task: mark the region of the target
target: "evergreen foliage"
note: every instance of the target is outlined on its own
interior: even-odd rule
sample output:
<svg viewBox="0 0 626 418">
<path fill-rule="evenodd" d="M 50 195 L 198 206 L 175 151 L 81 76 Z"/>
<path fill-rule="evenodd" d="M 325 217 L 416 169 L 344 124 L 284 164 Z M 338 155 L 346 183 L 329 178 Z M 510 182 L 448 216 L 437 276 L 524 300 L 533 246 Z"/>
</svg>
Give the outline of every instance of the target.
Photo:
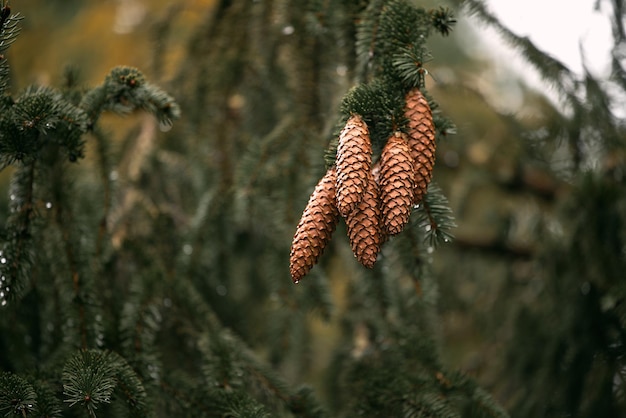
<svg viewBox="0 0 626 418">
<path fill-rule="evenodd" d="M 533 192 L 551 209 L 537 220 L 533 245 L 526 250 L 506 253 L 507 261 L 506 274 L 513 279 L 503 285 L 499 296 L 507 306 L 507 320 L 502 321 L 503 337 L 498 348 L 506 354 L 496 362 L 490 382 L 500 388 L 494 391 L 514 417 L 544 417 L 565 416 L 588 417 L 622 417 L 626 408 L 624 370 L 626 323 L 623 311 L 624 270 L 626 261 L 624 256 L 626 184 L 624 175 L 626 142 L 625 122 L 620 110 L 624 95 L 623 64 L 613 58 L 611 75 L 603 79 L 585 67 L 580 75 L 540 49 L 528 38 L 519 36 L 501 23 L 482 0 L 465 0 L 465 10 L 496 31 L 534 67 L 544 80 L 560 97 L 557 105 L 545 101 L 540 104 L 548 116 L 539 128 L 522 133 L 523 158 L 543 167 L 551 180 L 538 189 L 526 178 L 520 177 L 514 187 L 524 193 Z M 623 26 L 624 10 L 619 2 L 611 2 L 614 42 L 613 57 L 617 56 L 625 38 Z M 492 256 L 481 255 L 484 263 L 494 263 Z M 530 259 L 527 263 L 519 261 L 522 257 Z"/>
<path fill-rule="evenodd" d="M 77 72 L 68 69 L 61 87 L 33 86 L 9 95 L 8 61 L 0 56 L 0 165 L 12 174 L 0 264 L 0 414 L 30 416 L 348 417 L 353 416 L 468 417 L 506 417 L 509 413 L 472 379 L 442 361 L 438 324 L 439 283 L 433 275 L 432 260 L 437 245 L 453 241 L 455 219 L 442 189 L 433 182 L 402 233 L 388 241 L 374 270 L 356 264 L 346 240 L 334 240 L 305 282 L 295 287 L 289 278 L 288 256 L 295 225 L 313 185 L 335 160 L 338 132 L 353 112 L 362 115 L 370 128 L 376 157 L 393 131 L 406 129 L 403 98 L 412 87 L 422 88 L 433 110 L 438 142 L 457 131 L 425 87 L 429 64 L 438 57 L 426 41 L 449 34 L 456 19 L 448 8 L 424 9 L 407 0 L 273 0 L 269 1 L 217 0 L 196 29 L 171 80 L 158 83 L 177 93 L 175 99 L 132 67 L 115 67 L 98 87 L 82 88 Z M 563 96 L 568 112 L 550 109 L 557 117 L 547 136 L 539 131 L 533 153 L 548 161 L 567 193 L 558 220 L 545 221 L 545 240 L 534 258 L 545 304 L 522 306 L 502 369 L 500 396 L 514 416 L 619 416 L 624 404 L 624 268 L 624 230 L 623 123 L 610 112 L 614 103 L 605 86 L 589 74 L 579 81 L 569 70 L 505 28 L 477 1 L 466 1 L 471 11 L 496 27 L 534 63 Z M 134 117 L 138 127 L 117 143 L 103 125 L 105 111 Z M 20 20 L 3 1 L 0 16 L 0 55 L 17 38 Z M 161 73 L 175 10 L 155 26 L 154 70 Z M 615 41 L 626 39 L 615 7 Z M 624 85 L 623 69 L 615 59 L 616 85 Z"/>
</svg>

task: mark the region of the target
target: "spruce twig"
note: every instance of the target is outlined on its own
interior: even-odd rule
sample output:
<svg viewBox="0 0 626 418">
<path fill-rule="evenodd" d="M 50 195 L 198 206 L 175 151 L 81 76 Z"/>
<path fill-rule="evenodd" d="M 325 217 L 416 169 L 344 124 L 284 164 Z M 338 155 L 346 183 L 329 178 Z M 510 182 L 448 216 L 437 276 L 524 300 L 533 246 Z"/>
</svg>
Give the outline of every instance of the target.
<svg viewBox="0 0 626 418">
<path fill-rule="evenodd" d="M 5 306 L 8 300 L 14 300 L 20 297 L 26 286 L 33 260 L 31 251 L 32 233 L 32 221 L 36 214 L 35 210 L 33 193 L 35 178 L 36 161 L 31 162 L 18 168 L 12 179 L 10 196 L 12 213 L 8 220 L 5 232 L 5 244 L 0 254 L 0 306 Z"/>
</svg>

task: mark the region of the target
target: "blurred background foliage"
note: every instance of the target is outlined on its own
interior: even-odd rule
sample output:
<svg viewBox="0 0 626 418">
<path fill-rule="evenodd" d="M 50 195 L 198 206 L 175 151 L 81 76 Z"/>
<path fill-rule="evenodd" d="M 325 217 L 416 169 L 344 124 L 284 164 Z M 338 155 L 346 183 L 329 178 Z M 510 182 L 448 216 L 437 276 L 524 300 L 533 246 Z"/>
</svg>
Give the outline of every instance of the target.
<svg viewBox="0 0 626 418">
<path fill-rule="evenodd" d="M 526 283 L 531 273 L 528 261 L 538 241 L 538 223 L 551 208 L 558 184 L 547 172 L 535 167 L 520 167 L 524 155 L 523 134 L 549 123 L 542 117 L 546 99 L 524 85 L 514 74 L 504 81 L 523 89 L 525 108 L 516 112 L 524 118 L 498 112 L 481 93 L 480 87 L 490 81 L 481 77 L 494 64 L 484 55 L 477 55 L 464 51 L 467 36 L 479 43 L 478 35 L 465 21 L 447 39 L 435 38 L 432 46 L 437 58 L 427 64 L 431 76 L 426 79 L 428 87 L 444 111 L 458 126 L 459 133 L 440 141 L 435 178 L 448 196 L 458 224 L 455 244 L 441 247 L 435 258 L 436 275 L 441 284 L 439 309 L 442 317 L 442 346 L 448 360 L 479 378 L 488 375 L 491 361 L 499 350 L 498 334 L 509 327 L 502 323 L 507 317 L 493 315 L 494 311 L 505 312 L 510 302 L 499 296 L 510 283 Z M 49 84 L 60 80 L 66 66 L 76 66 L 86 85 L 94 85 L 115 65 L 137 66 L 153 81 L 163 83 L 175 97 L 178 91 L 171 81 L 186 58 L 186 45 L 210 7 L 214 7 L 215 0 L 172 1 L 168 0 L 22 0 L 12 7 L 26 17 L 18 46 L 9 52 L 14 90 L 18 90 L 32 83 Z M 109 116 L 112 121 L 107 126 L 120 136 L 139 123 L 134 115 L 124 118 Z M 519 188 L 523 169 L 536 182 L 531 189 Z M 443 3 L 423 1 L 420 5 L 433 7 Z M 333 334 L 328 327 L 320 325 L 320 332 Z M 506 90 L 510 86 L 500 85 L 486 88 Z M 159 33 L 164 24 L 168 25 L 166 34 Z"/>
<path fill-rule="evenodd" d="M 541 249 L 548 245 L 545 237 L 567 224 L 560 220 L 575 172 L 567 155 L 563 112 L 535 86 L 528 86 L 512 72 L 510 77 L 489 77 L 495 64 L 476 50 L 467 50 L 468 38 L 480 45 L 480 40 L 456 0 L 448 3 L 455 9 L 460 23 L 448 38 L 434 37 L 428 41 L 436 57 L 426 65 L 430 74 L 425 78 L 428 90 L 447 117 L 457 124 L 457 133 L 440 140 L 434 178 L 449 200 L 456 219 L 455 242 L 440 247 L 433 256 L 433 276 L 438 284 L 437 311 L 440 318 L 436 331 L 445 364 L 471 375 L 508 408 L 520 403 L 520 384 L 525 382 L 514 378 L 515 331 L 520 324 L 520 311 L 542 311 L 550 263 L 541 263 Z M 189 79 L 201 79 L 200 73 L 224 63 L 206 61 L 199 67 L 193 57 L 194 37 L 216 35 L 198 30 L 215 4 L 214 0 L 173 1 L 169 0 L 18 0 L 11 6 L 25 16 L 22 34 L 9 54 L 14 91 L 31 83 L 56 84 L 67 65 L 78 67 L 85 84 L 96 85 L 113 65 L 127 65 L 140 67 L 146 76 L 182 102 L 183 116 L 174 130 L 179 136 L 192 126 L 202 126 L 202 112 L 185 114 L 185 103 L 194 107 L 194 98 L 182 97 L 189 92 Z M 305 370 L 317 386 L 332 361 L 332 348 L 342 337 L 340 314 L 328 320 L 311 319 L 313 333 L 305 360 L 313 363 Z M 347 284 L 340 279 L 351 270 L 336 258 L 324 261 L 331 277 L 333 312 L 343 312 Z M 129 116 L 122 120 L 116 117 L 105 124 L 123 147 L 125 135 L 147 129 L 141 116 Z M 337 92 L 319 107 L 334 113 L 338 98 L 351 86 L 343 66 L 333 76 Z M 237 329 L 251 326 L 246 316 L 263 312 L 264 306 L 251 306 L 247 312 L 221 312 Z M 151 165 L 186 171 L 189 165 L 172 153 L 163 152 Z M 226 98 L 230 114 L 222 127 L 227 130 L 245 107 L 236 91 Z M 189 190 L 162 190 L 184 203 L 195 181 L 191 172 Z M 602 157 L 623 165 L 623 148 L 616 147 Z M 227 291 L 220 283 L 207 283 L 216 300 Z M 198 141 L 198 160 L 218 151 L 208 149 Z M 561 312 L 555 299 L 550 299 L 552 307 L 547 314 L 552 320 Z M 227 49 L 226 45 L 197 47 L 210 59 L 215 47 Z M 5 170 L 1 210 L 7 208 L 7 175 Z M 308 169 L 308 184 L 320 175 L 321 167 Z M 321 163 L 324 144 L 318 138 L 315 151 Z M 427 8 L 447 3 L 422 0 L 419 4 Z M 578 294 L 585 279 L 568 290 Z M 259 126 L 259 133 L 269 133 L 274 126 Z M 608 258 L 625 258 L 623 253 L 602 255 Z M 136 181 L 160 183 L 158 179 L 143 178 Z M 233 35 L 231 48 L 238 48 L 237 38 Z M 231 174 L 240 181 L 232 167 L 225 167 Z M 286 374 L 299 375 L 299 370 L 286 370 Z M 169 150 L 182 145 L 167 143 Z M 132 167 L 127 167 L 126 175 L 132 177 Z M 246 239 L 235 234 L 226 239 Z M 254 336 L 252 328 L 242 333 Z M 130 152 L 141 153 L 141 149 L 131 148 Z M 527 344 L 544 344 L 539 339 Z M 330 131 L 332 127 L 322 127 L 319 131 Z M 242 188 L 239 193 L 255 193 Z M 311 190 L 300 190 L 303 197 Z M 517 416 L 541 416 L 521 413 Z M 174 175 L 164 170 L 162 176 Z M 531 350 L 516 344 L 520 350 Z M 320 315 L 328 319 L 328 311 Z"/>
</svg>

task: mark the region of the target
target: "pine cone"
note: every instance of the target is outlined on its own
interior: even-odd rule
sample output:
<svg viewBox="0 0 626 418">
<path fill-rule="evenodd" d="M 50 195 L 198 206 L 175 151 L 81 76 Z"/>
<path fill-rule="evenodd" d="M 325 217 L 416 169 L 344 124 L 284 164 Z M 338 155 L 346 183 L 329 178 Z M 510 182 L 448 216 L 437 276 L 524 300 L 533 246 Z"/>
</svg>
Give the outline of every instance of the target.
<svg viewBox="0 0 626 418">
<path fill-rule="evenodd" d="M 372 268 L 376 261 L 383 239 L 380 224 L 379 189 L 377 184 L 372 174 L 369 174 L 367 188 L 361 200 L 355 209 L 350 213 L 346 219 L 347 231 L 353 252 L 359 262 L 368 268 Z"/>
<path fill-rule="evenodd" d="M 367 187 L 371 166 L 372 146 L 367 126 L 359 115 L 354 115 L 349 118 L 340 135 L 337 153 L 337 203 L 340 214 L 346 218 L 353 211 L 361 200 Z"/>
<path fill-rule="evenodd" d="M 382 220 L 384 231 L 389 235 L 394 235 L 400 233 L 409 220 L 414 197 L 415 181 L 415 169 L 408 142 L 404 133 L 396 132 L 388 140 L 381 154 L 380 164 L 381 164 L 379 180 L 382 210 Z"/>
<path fill-rule="evenodd" d="M 302 215 L 292 242 L 290 257 L 290 270 L 293 282 L 298 283 L 311 269 L 318 260 L 331 238 L 339 219 L 339 215 L 336 203 L 336 171 L 333 166 L 318 183 L 315 188 Z"/>
<path fill-rule="evenodd" d="M 411 155 L 415 163 L 415 178 L 413 204 L 419 204 L 427 190 L 428 185 L 432 177 L 432 171 L 434 166 L 436 145 L 435 140 L 435 128 L 430 107 L 427 100 L 418 88 L 415 88 L 406 95 L 405 115 L 408 120 L 408 139 Z"/>
</svg>

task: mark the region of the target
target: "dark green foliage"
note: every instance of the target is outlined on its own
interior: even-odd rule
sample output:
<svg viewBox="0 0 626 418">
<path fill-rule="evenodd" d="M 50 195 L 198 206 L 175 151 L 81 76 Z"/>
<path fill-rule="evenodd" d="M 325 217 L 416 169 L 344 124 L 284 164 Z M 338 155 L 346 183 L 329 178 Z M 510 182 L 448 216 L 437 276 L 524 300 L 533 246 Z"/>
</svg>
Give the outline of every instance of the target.
<svg viewBox="0 0 626 418">
<path fill-rule="evenodd" d="M 83 111 L 63 99 L 60 93 L 48 87 L 38 87 L 34 86 L 26 89 L 3 114 L 0 120 L 0 128 L 2 133 L 0 137 L 0 161 L 3 167 L 17 162 L 26 163 L 32 162 L 37 159 L 45 146 L 54 143 L 63 148 L 72 162 L 82 157 L 83 149 L 82 137 L 87 129 L 87 119 Z"/>
<path fill-rule="evenodd" d="M 438 30 L 441 34 L 445 36 L 449 35 L 452 29 L 456 22 L 454 15 L 452 10 L 446 7 L 439 7 L 438 9 L 432 10 L 430 12 L 432 23 L 436 30 Z"/>
<path fill-rule="evenodd" d="M 496 380 L 508 382 L 501 388 L 501 396 L 513 416 L 520 417 L 624 417 L 626 409 L 626 381 L 623 373 L 626 350 L 626 323 L 624 313 L 624 281 L 626 233 L 626 153 L 624 116 L 616 112 L 626 91 L 621 80 L 624 72 L 623 63 L 612 62 L 612 74 L 608 80 L 603 80 L 586 69 L 579 75 L 542 51 L 528 39 L 517 35 L 502 25 L 481 1 L 465 1 L 469 11 L 494 28 L 532 64 L 563 101 L 564 108 L 548 106 L 552 118 L 542 127 L 544 135 L 528 135 L 533 157 L 542 160 L 557 180 L 560 193 L 551 197 L 556 200 L 552 213 L 540 220 L 536 248 L 532 253 L 527 284 L 510 283 L 505 289 L 515 295 L 516 308 L 510 312 L 512 331 L 507 339 L 506 356 L 500 362 Z M 623 25 L 624 11 L 619 2 L 611 2 L 615 49 L 623 46 L 624 32 Z M 515 275 L 514 266 L 509 269 Z"/>
<path fill-rule="evenodd" d="M 3 372 L 0 376 L 0 413 L 6 416 L 13 415 L 19 415 L 26 416 L 33 411 L 37 403 L 35 390 L 26 380 L 14 374 Z"/>
<path fill-rule="evenodd" d="M 132 411 L 132 416 L 146 416 L 141 411 L 144 407 L 146 394 L 141 382 L 125 360 L 115 353 L 96 350 L 82 350 L 69 358 L 64 367 L 62 377 L 65 400 L 71 408 L 78 403 L 87 410 L 90 416 L 96 416 L 96 410 L 104 404 L 109 404 L 112 400 L 114 391 L 118 391 L 121 397 Z"/>
<path fill-rule="evenodd" d="M 516 407 L 517 416 L 551 416 L 562 411 L 577 416 L 619 416 L 624 406 L 623 381 L 614 379 L 624 369 L 625 324 L 621 300 L 624 295 L 623 271 L 626 267 L 626 259 L 614 256 L 621 252 L 626 244 L 626 221 L 623 215 L 626 208 L 626 186 L 590 173 L 583 176 L 566 202 L 563 214 L 570 225 L 565 235 L 546 242 L 537 261 L 543 268 L 542 279 L 547 286 L 540 294 L 548 298 L 558 297 L 558 302 L 541 304 L 534 308 L 526 308 L 520 312 L 516 325 L 516 340 L 534 341 L 511 350 L 509 361 L 515 367 L 513 376 L 531 383 L 517 389 L 525 400 Z M 541 387 L 559 387 L 559 391 L 536 391 Z"/>
<path fill-rule="evenodd" d="M 16 39 L 20 31 L 19 21 L 23 18 L 18 14 L 11 14 L 11 9 L 8 0 L 3 0 L 0 3 L 0 96 L 4 96 L 5 92 L 9 85 L 8 76 L 9 78 L 9 66 L 6 58 L 4 54 Z M 2 105 L 0 105 L 0 109 L 4 110 Z"/>
<path fill-rule="evenodd" d="M 380 152 L 393 131 L 398 129 L 404 121 L 404 99 L 403 95 L 399 94 L 397 89 L 392 89 L 379 78 L 367 84 L 362 84 L 355 87 L 347 93 L 342 102 L 342 112 L 347 115 L 353 114 L 358 114 L 362 116 L 364 121 L 367 123 L 375 155 L 380 155 Z"/>
<path fill-rule="evenodd" d="M 363 22 L 358 26 L 356 48 L 358 64 L 357 66 L 360 70 L 359 78 L 365 80 L 369 77 L 376 77 L 382 75 L 393 78 L 398 77 L 393 62 L 395 58 L 408 52 L 418 59 L 413 63 L 419 68 L 429 54 L 424 47 L 424 43 L 432 27 L 428 16 L 423 9 L 418 9 L 403 1 L 372 1 L 365 12 Z"/>
<path fill-rule="evenodd" d="M 5 102 L 6 111 L 0 116 L 0 159 L 14 167 L 11 206 L 3 241 L 5 303 L 0 320 L 0 366 L 16 378 L 0 388 L 5 399 L 19 392 L 19 405 L 52 416 L 326 417 L 331 416 L 506 416 L 494 400 L 465 376 L 448 370 L 440 359 L 436 328 L 437 285 L 430 268 L 434 243 L 449 240 L 454 222 L 442 192 L 434 186 L 404 232 L 389 242 L 376 269 L 366 271 L 353 260 L 345 240 L 336 240 L 303 284 L 295 287 L 288 278 L 289 243 L 311 187 L 324 171 L 324 150 L 336 137 L 337 125 L 353 112 L 361 113 L 370 125 L 378 152 L 392 131 L 404 127 L 403 97 L 410 88 L 423 85 L 424 68 L 432 57 L 424 41 L 434 30 L 446 35 L 454 19 L 445 11 L 428 12 L 405 1 L 273 1 L 219 0 L 193 32 L 182 61 L 167 89 L 176 92 L 177 101 L 134 68 L 116 67 L 100 86 L 80 90 L 76 71 L 67 71 L 60 90 L 35 86 Z M 124 114 L 137 113 L 137 128 L 115 143 L 100 122 L 103 111 Z M 432 101 L 440 138 L 454 129 Z M 327 339 L 314 324 L 339 327 L 336 337 Z M 164 37 L 173 16 L 169 15 L 156 29 Z M 329 379 L 331 390 L 319 390 L 315 383 Z M 155 47 L 155 68 L 166 53 Z M 167 134 L 158 131 L 180 117 Z M 333 344 L 321 356 L 316 347 Z M 324 357 L 334 365 L 325 371 Z"/>
<path fill-rule="evenodd" d="M 36 409 L 33 416 L 55 418 L 63 416 L 63 407 L 62 402 L 57 395 L 57 387 L 53 384 L 45 379 L 41 378 L 33 382 L 37 400 Z"/>
<path fill-rule="evenodd" d="M 342 99 L 341 110 L 343 114 L 342 125 L 353 114 L 359 114 L 368 125 L 375 157 L 379 155 L 387 140 L 395 130 L 404 129 L 406 125 L 404 96 L 412 87 L 419 87 L 424 91 L 426 70 L 425 65 L 432 57 L 425 43 L 434 28 L 441 31 L 444 25 L 448 32 L 455 22 L 449 10 L 442 9 L 428 13 L 423 9 L 415 7 L 404 1 L 391 1 L 387 2 L 371 1 L 364 13 L 364 19 L 357 24 L 356 40 L 357 66 L 360 70 L 357 79 L 363 81 L 350 90 Z M 454 133 L 453 124 L 437 110 L 437 104 L 431 103 L 436 116 L 439 131 L 450 134 Z M 326 165 L 331 165 L 335 158 L 337 142 L 335 134 L 326 155 Z"/>
<path fill-rule="evenodd" d="M 488 25 L 496 29 L 507 42 L 520 51 L 523 56 L 538 72 L 545 82 L 553 88 L 563 101 L 566 110 L 572 115 L 560 123 L 561 132 L 545 143 L 552 144 L 564 140 L 568 147 L 567 166 L 561 168 L 571 174 L 580 171 L 590 164 L 594 164 L 593 160 L 597 155 L 594 151 L 588 152 L 589 148 L 598 147 L 603 148 L 603 152 L 611 151 L 615 146 L 621 147 L 624 142 L 616 138 L 621 138 L 619 123 L 607 105 L 612 102 L 608 92 L 597 85 L 597 81 L 588 72 L 582 80 L 571 70 L 561 62 L 540 50 L 529 38 L 519 36 L 501 24 L 481 0 L 469 0 L 464 3 L 465 7 Z M 614 70 L 615 75 L 620 72 Z"/>
<path fill-rule="evenodd" d="M 30 87 L 18 96 L 0 117 L 0 160 L 3 166 L 16 165 L 17 169 L 12 182 L 11 195 L 12 215 L 5 230 L 6 242 L 3 250 L 2 269 L 5 286 L 14 288 L 12 292 L 4 292 L 0 299 L 8 300 L 19 296 L 24 285 L 22 277 L 31 263 L 29 259 L 30 249 L 29 240 L 33 232 L 30 228 L 40 209 L 53 205 L 55 194 L 64 193 L 63 167 L 59 160 L 61 151 L 67 160 L 74 162 L 83 157 L 84 135 L 94 127 L 96 115 L 109 108 L 127 113 L 136 108 L 145 109 L 152 112 L 165 124 L 178 116 L 178 108 L 171 98 L 159 89 L 148 85 L 142 81 L 143 77 L 136 69 L 118 68 L 112 71 L 103 85 L 88 93 L 79 108 L 66 100 L 63 94 L 48 87 Z M 50 183 L 38 185 L 39 177 L 49 179 Z M 102 96 L 95 103 L 92 96 Z M 86 113 L 84 107 L 89 109 Z"/>
<path fill-rule="evenodd" d="M 83 404 L 92 416 L 100 403 L 109 403 L 112 394 L 115 387 L 115 369 L 109 360 L 107 355 L 92 351 L 83 351 L 68 360 L 65 366 L 63 374 L 64 392 L 70 407 L 78 403 Z"/>
<path fill-rule="evenodd" d="M 350 291 L 353 295 L 349 311 L 353 317 L 345 322 L 344 336 L 354 341 L 349 351 L 339 352 L 332 369 L 337 375 L 330 375 L 333 400 L 342 416 L 361 416 L 496 417 L 507 417 L 507 413 L 495 403 L 491 397 L 466 376 L 446 369 L 439 357 L 436 343 L 432 338 L 433 317 L 428 304 L 424 300 L 434 303 L 436 285 L 429 276 L 429 251 L 424 251 L 421 242 L 425 235 L 412 224 L 410 229 L 402 232 L 385 250 L 386 270 L 392 264 L 395 271 L 391 274 L 383 274 L 376 270 L 366 276 L 364 281 L 353 281 Z"/>
<path fill-rule="evenodd" d="M 104 82 L 100 87 L 93 89 L 84 96 L 81 105 L 90 117 L 91 123 L 94 124 L 99 114 L 103 111 L 109 110 L 121 114 L 127 114 L 138 109 L 142 109 L 154 114 L 161 123 L 167 126 L 180 116 L 180 108 L 168 94 L 147 82 L 142 74 L 137 69 L 129 67 L 119 67 L 112 70 L 106 77 Z"/>
<path fill-rule="evenodd" d="M 452 231 L 456 226 L 454 218 L 447 199 L 440 188 L 434 183 L 429 183 L 428 192 L 425 196 L 417 211 L 417 223 L 425 232 L 425 240 L 431 248 L 439 244 L 452 241 L 454 237 Z"/>
</svg>

